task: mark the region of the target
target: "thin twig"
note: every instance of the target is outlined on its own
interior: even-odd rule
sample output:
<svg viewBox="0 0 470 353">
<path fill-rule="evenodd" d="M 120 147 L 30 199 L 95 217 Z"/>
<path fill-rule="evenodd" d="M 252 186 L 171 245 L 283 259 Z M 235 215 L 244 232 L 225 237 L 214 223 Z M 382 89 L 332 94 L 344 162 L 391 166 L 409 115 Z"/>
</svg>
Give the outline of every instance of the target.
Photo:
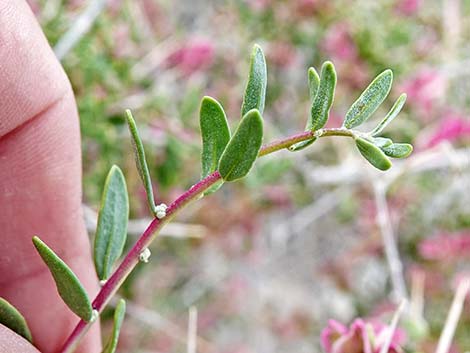
<svg viewBox="0 0 470 353">
<path fill-rule="evenodd" d="M 106 0 L 91 0 L 87 7 L 73 24 L 71 28 L 62 36 L 54 47 L 54 51 L 58 59 L 62 60 L 65 56 L 80 40 L 91 28 L 96 19 L 105 7 Z"/>
<path fill-rule="evenodd" d="M 385 184 L 379 180 L 374 180 L 373 184 L 374 188 L 375 201 L 377 210 L 377 222 L 380 228 L 386 257 L 389 267 L 393 290 L 392 296 L 394 301 L 399 302 L 403 299 L 407 298 L 407 292 L 403 272 L 403 266 L 399 254 L 391 222 L 386 196 Z"/>
<path fill-rule="evenodd" d="M 445 325 L 440 337 L 436 351 L 436 353 L 448 353 L 454 336 L 457 325 L 461 315 L 465 299 L 470 289 L 470 278 L 468 277 L 461 281 L 457 289 L 450 309 L 447 317 Z"/>
<path fill-rule="evenodd" d="M 381 346 L 381 348 L 380 353 L 385 353 L 389 352 L 389 349 L 394 335 L 400 319 L 407 305 L 407 300 L 403 299 L 394 314 L 392 320 L 390 324 L 385 331 L 384 342 Z"/>
<path fill-rule="evenodd" d="M 130 317 L 147 325 L 156 330 L 160 330 L 170 337 L 183 344 L 187 344 L 187 339 L 185 331 L 177 325 L 157 312 L 128 301 L 126 305 L 126 311 Z M 212 343 L 201 337 L 196 335 L 195 337 L 201 353 L 211 353 L 215 351 Z"/>
<path fill-rule="evenodd" d="M 195 306 L 191 306 L 189 310 L 188 328 L 187 341 L 187 353 L 196 353 L 197 347 L 197 309 Z"/>
</svg>

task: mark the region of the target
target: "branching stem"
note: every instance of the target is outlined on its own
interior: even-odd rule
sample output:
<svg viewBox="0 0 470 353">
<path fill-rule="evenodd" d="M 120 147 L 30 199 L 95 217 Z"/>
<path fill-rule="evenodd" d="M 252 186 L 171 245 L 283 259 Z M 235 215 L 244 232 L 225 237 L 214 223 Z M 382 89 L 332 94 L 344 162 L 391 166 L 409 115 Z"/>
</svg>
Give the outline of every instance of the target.
<svg viewBox="0 0 470 353">
<path fill-rule="evenodd" d="M 143 250 L 147 248 L 155 238 L 164 225 L 168 223 L 186 206 L 191 202 L 199 198 L 208 189 L 221 179 L 221 175 L 216 171 L 192 186 L 172 203 L 166 211 L 166 216 L 161 219 L 155 218 L 140 237 L 132 248 L 98 293 L 92 304 L 93 308 L 99 312 L 103 312 L 102 311 L 127 277 L 139 262 L 139 256 Z M 343 128 L 338 128 L 334 129 L 323 129 L 316 131 L 310 131 L 299 133 L 283 139 L 278 140 L 266 145 L 262 146 L 259 153 L 259 157 L 287 148 L 296 143 L 310 139 L 314 137 L 335 136 L 343 136 L 354 137 L 354 132 Z M 60 353 L 72 353 L 75 349 L 81 339 L 91 326 L 92 323 L 80 320 L 60 351 Z"/>
</svg>

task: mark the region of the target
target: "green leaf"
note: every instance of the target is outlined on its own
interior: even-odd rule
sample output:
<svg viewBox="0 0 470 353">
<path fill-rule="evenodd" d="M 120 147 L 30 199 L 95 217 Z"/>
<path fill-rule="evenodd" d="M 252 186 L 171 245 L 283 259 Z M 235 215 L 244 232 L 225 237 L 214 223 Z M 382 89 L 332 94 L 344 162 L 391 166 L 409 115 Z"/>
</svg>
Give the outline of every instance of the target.
<svg viewBox="0 0 470 353">
<path fill-rule="evenodd" d="M 295 152 L 303 149 L 310 145 L 318 139 L 315 136 L 314 138 L 296 143 L 288 147 L 288 150 L 292 152 Z"/>
<path fill-rule="evenodd" d="M 320 78 L 315 68 L 311 67 L 308 70 L 308 76 L 309 94 L 310 100 L 312 103 L 317 94 L 320 83 Z"/>
<path fill-rule="evenodd" d="M 39 237 L 35 236 L 33 238 L 33 243 L 41 257 L 49 269 L 54 279 L 59 294 L 70 309 L 81 318 L 85 321 L 89 322 L 93 316 L 93 310 L 88 296 L 84 288 L 77 277 L 64 261 L 55 254 L 45 243 L 41 241 Z"/>
<path fill-rule="evenodd" d="M 373 136 L 375 136 L 381 133 L 385 128 L 387 126 L 391 123 L 400 112 L 402 109 L 406 101 L 407 97 L 408 96 L 404 93 L 400 95 L 400 96 L 394 104 L 391 109 L 385 117 L 370 134 Z"/>
<path fill-rule="evenodd" d="M 392 144 L 394 142 L 390 139 L 388 138 L 378 137 L 374 137 L 376 138 L 371 138 L 371 142 L 373 142 L 375 146 L 380 147 L 378 148 L 386 147 Z"/>
<path fill-rule="evenodd" d="M 381 170 L 388 170 L 392 165 L 389 159 L 385 155 L 380 148 L 376 147 L 373 143 L 370 142 L 365 139 L 359 137 L 355 139 L 356 145 L 360 152 L 364 157 L 367 160 L 375 167 Z"/>
<path fill-rule="evenodd" d="M 250 62 L 250 68 L 248 81 L 246 87 L 241 110 L 241 115 L 244 116 L 252 109 L 257 109 L 262 114 L 264 110 L 267 81 L 267 71 L 265 58 L 262 50 L 259 46 L 255 44 L 252 51 Z"/>
<path fill-rule="evenodd" d="M 0 323 L 26 339 L 30 342 L 32 342 L 32 338 L 30 330 L 23 315 L 12 305 L 5 299 L 0 297 Z"/>
<path fill-rule="evenodd" d="M 257 157 L 261 146 L 263 134 L 263 120 L 258 110 L 254 109 L 248 112 L 242 119 L 237 129 L 222 155 L 220 160 L 218 169 L 224 181 L 233 181 L 243 177 L 248 173 Z"/>
<path fill-rule="evenodd" d="M 347 113 L 343 126 L 349 129 L 359 126 L 367 120 L 378 108 L 388 95 L 390 91 L 393 79 L 393 74 L 391 70 L 387 69 L 377 76 L 353 104 Z"/>
<path fill-rule="evenodd" d="M 132 139 L 132 143 L 134 151 L 136 164 L 139 174 L 144 186 L 145 187 L 148 205 L 151 211 L 154 216 L 156 213 L 156 206 L 154 198 L 153 188 L 148 166 L 146 160 L 145 154 L 144 147 L 137 128 L 136 123 L 134 119 L 130 110 L 126 110 L 126 118 L 131 135 Z"/>
<path fill-rule="evenodd" d="M 310 97 L 312 102 L 311 110 L 311 114 L 306 124 L 305 131 L 314 131 L 323 128 L 328 119 L 330 109 L 333 103 L 334 95 L 336 84 L 336 73 L 333 64 L 330 62 L 325 62 L 322 66 L 321 75 L 320 79 L 314 68 L 310 68 L 308 71 Z M 287 149 L 292 152 L 302 150 L 317 140 L 316 136 L 312 139 L 296 143 Z"/>
<path fill-rule="evenodd" d="M 222 107 L 215 99 L 207 96 L 203 98 L 200 109 L 200 126 L 202 137 L 202 154 L 201 158 L 202 162 L 202 178 L 205 178 L 216 170 L 221 156 L 230 139 L 230 131 L 225 113 Z"/>
<path fill-rule="evenodd" d="M 125 300 L 120 299 L 116 307 L 114 314 L 114 319 L 112 333 L 110 338 L 103 350 L 102 353 L 113 353 L 116 351 L 120 332 L 121 327 L 125 316 L 126 306 Z"/>
<path fill-rule="evenodd" d="M 106 179 L 102 197 L 94 243 L 94 258 L 95 266 L 99 279 L 103 280 L 107 279 L 112 269 L 114 263 L 121 255 L 126 241 L 127 233 L 127 226 L 129 214 L 129 204 L 126 183 L 124 176 L 118 166 L 113 165 L 110 170 Z"/>
<path fill-rule="evenodd" d="M 306 131 L 314 131 L 323 128 L 328 119 L 330 109 L 333 103 L 337 78 L 334 66 L 331 62 L 327 61 L 322 66 L 319 86 L 318 91 L 312 103 L 311 110 L 311 119 L 307 122 Z"/>
<path fill-rule="evenodd" d="M 413 150 L 413 146 L 411 144 L 403 143 L 394 143 L 390 145 L 385 147 L 381 148 L 384 153 L 388 156 L 394 158 L 403 158 L 407 157 L 411 154 Z"/>
</svg>

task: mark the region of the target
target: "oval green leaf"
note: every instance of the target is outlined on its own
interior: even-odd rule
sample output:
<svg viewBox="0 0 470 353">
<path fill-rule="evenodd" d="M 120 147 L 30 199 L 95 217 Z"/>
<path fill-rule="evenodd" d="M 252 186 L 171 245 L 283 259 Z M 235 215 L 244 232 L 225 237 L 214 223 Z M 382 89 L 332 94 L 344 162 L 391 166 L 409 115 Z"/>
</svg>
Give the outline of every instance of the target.
<svg viewBox="0 0 470 353">
<path fill-rule="evenodd" d="M 381 133 L 385 128 L 387 126 L 396 118 L 401 111 L 406 101 L 407 97 L 408 96 L 404 93 L 400 95 L 400 96 L 394 104 L 391 109 L 385 117 L 370 134 L 373 136 L 375 136 Z"/>
<path fill-rule="evenodd" d="M 32 338 L 30 330 L 23 315 L 12 305 L 5 299 L 0 297 L 0 323 L 26 339 L 30 342 L 32 342 Z"/>
<path fill-rule="evenodd" d="M 250 61 L 250 68 L 248 80 L 245 90 L 241 111 L 242 118 L 252 109 L 257 109 L 262 114 L 264 110 L 267 81 L 267 71 L 265 58 L 261 47 L 255 44 L 252 51 Z"/>
<path fill-rule="evenodd" d="M 311 115 L 306 127 L 306 131 L 314 131 L 323 128 L 328 119 L 330 109 L 333 103 L 337 78 L 334 66 L 331 62 L 327 61 L 322 66 L 319 86 L 318 91 L 312 103 L 311 110 Z"/>
<path fill-rule="evenodd" d="M 236 131 L 227 146 L 221 157 L 218 169 L 224 181 L 233 181 L 243 177 L 248 173 L 257 157 L 262 144 L 263 130 L 263 120 L 258 110 L 254 109 L 248 112 L 242 119 Z"/>
<path fill-rule="evenodd" d="M 144 148 L 143 144 L 138 131 L 136 123 L 134 119 L 130 110 L 126 110 L 126 120 L 131 134 L 136 166 L 146 191 L 147 202 L 152 214 L 156 215 L 156 207 L 155 203 L 154 198 L 153 188 L 148 166 L 146 160 Z"/>
<path fill-rule="evenodd" d="M 315 136 L 314 138 L 304 141 L 299 142 L 294 144 L 289 147 L 288 148 L 289 151 L 293 152 L 301 150 L 305 148 L 315 142 L 317 138 Z"/>
<path fill-rule="evenodd" d="M 308 78 L 309 92 L 310 102 L 313 102 L 317 94 L 320 83 L 320 78 L 315 68 L 311 67 L 308 70 Z"/>
<path fill-rule="evenodd" d="M 202 99 L 200 110 L 200 126 L 202 138 L 202 153 L 201 157 L 202 163 L 202 178 L 205 178 L 216 170 L 221 156 L 230 139 L 230 131 L 225 113 L 221 105 L 213 98 L 207 96 Z"/>
<path fill-rule="evenodd" d="M 371 138 L 371 143 L 372 141 L 374 145 L 380 148 L 390 146 L 393 142 L 391 139 L 382 137 L 374 137 L 376 138 Z"/>
<path fill-rule="evenodd" d="M 308 79 L 309 93 L 310 101 L 312 104 L 317 94 L 320 83 L 320 78 L 316 70 L 312 66 L 308 70 Z M 290 146 L 288 150 L 292 152 L 301 150 L 305 148 L 315 142 L 316 138 L 312 138 L 312 139 L 300 142 Z M 305 130 L 310 132 L 312 124 L 312 119 L 313 118 L 309 117 Z"/>
<path fill-rule="evenodd" d="M 121 256 L 127 237 L 127 226 L 129 214 L 129 204 L 126 183 L 123 173 L 117 166 L 113 165 L 110 170 L 107 176 L 102 196 L 101 204 L 98 216 L 98 221 L 94 243 L 94 260 L 97 273 L 100 280 L 106 280 L 109 276 L 116 260 Z"/>
<path fill-rule="evenodd" d="M 358 137 L 355 141 L 357 147 L 364 158 L 376 168 L 384 171 L 389 169 L 392 165 L 390 161 L 382 151 L 381 149 L 377 147 L 372 143 L 362 138 Z"/>
<path fill-rule="evenodd" d="M 385 147 L 381 148 L 384 153 L 388 156 L 394 158 L 403 158 L 407 157 L 411 154 L 413 150 L 413 146 L 411 144 L 403 143 L 394 143 L 390 145 Z"/>
<path fill-rule="evenodd" d="M 93 310 L 88 296 L 83 286 L 77 277 L 64 261 L 60 258 L 43 242 L 36 235 L 33 239 L 33 243 L 41 257 L 49 269 L 54 279 L 59 294 L 69 308 L 83 320 L 89 322 L 92 318 Z"/>
<path fill-rule="evenodd" d="M 367 120 L 378 108 L 385 99 L 389 93 L 393 82 L 393 74 L 391 70 L 387 69 L 377 76 L 352 105 L 347 113 L 343 126 L 349 129 L 359 126 Z"/>
<path fill-rule="evenodd" d="M 103 349 L 102 353 L 113 353 L 116 351 L 118 343 L 120 331 L 125 315 L 126 308 L 126 304 L 124 300 L 120 299 L 116 307 L 114 314 L 114 319 L 112 332 L 109 340 Z"/>
</svg>

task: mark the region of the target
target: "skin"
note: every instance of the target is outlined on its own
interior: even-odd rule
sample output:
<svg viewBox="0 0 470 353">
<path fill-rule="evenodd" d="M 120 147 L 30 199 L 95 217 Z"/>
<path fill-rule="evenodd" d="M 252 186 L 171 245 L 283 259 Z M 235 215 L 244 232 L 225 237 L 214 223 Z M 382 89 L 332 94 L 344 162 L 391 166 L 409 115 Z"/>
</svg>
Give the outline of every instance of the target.
<svg viewBox="0 0 470 353">
<path fill-rule="evenodd" d="M 36 234 L 53 249 L 76 273 L 93 299 L 98 290 L 98 282 L 93 268 L 89 241 L 83 222 L 81 206 L 81 160 L 79 122 L 73 93 L 69 82 L 26 2 L 21 0 L 0 0 L 0 241 L 0 295 L 12 303 L 25 317 L 31 330 L 36 348 L 5 327 L 0 325 L 0 351 L 4 353 L 57 352 L 78 321 L 78 317 L 70 311 L 59 297 L 51 275 L 32 245 L 31 238 Z M 89 332 L 77 352 L 84 353 L 100 352 L 99 324 L 95 324 L 93 329 Z"/>
</svg>

